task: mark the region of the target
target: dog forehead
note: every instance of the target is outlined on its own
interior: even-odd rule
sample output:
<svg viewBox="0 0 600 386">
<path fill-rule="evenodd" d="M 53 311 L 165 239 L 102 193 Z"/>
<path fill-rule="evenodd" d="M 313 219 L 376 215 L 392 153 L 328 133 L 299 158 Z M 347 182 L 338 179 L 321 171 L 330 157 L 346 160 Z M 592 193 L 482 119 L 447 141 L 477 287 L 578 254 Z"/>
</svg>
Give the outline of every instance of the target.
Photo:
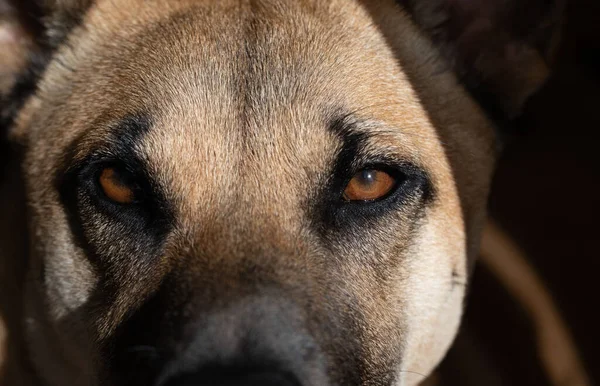
<svg viewBox="0 0 600 386">
<path fill-rule="evenodd" d="M 269 205 L 289 204 L 306 194 L 318 175 L 329 170 L 341 141 L 328 127 L 335 119 L 350 113 L 386 122 L 390 127 L 407 129 L 375 137 L 381 146 L 391 147 L 408 158 L 418 148 L 419 152 L 428 152 L 427 144 L 415 144 L 410 134 L 412 128 L 419 126 L 419 142 L 427 136 L 428 121 L 390 53 L 386 56 L 386 43 L 369 20 L 369 14 L 352 2 L 346 2 L 344 7 L 325 6 L 313 7 L 300 3 L 264 2 L 256 6 L 227 7 L 222 4 L 191 7 L 184 12 L 175 12 L 136 37 L 138 47 L 153 47 L 146 50 L 136 50 L 129 60 L 133 79 L 138 83 L 131 88 L 144 90 L 150 102 L 154 125 L 141 144 L 155 173 L 172 189 L 184 213 L 199 213 L 199 207 L 218 206 L 229 193 L 244 189 L 244 196 L 256 202 L 269 198 Z M 288 206 L 285 213 L 294 213 Z"/>
<path fill-rule="evenodd" d="M 472 150 L 477 138 L 462 140 L 475 127 L 488 130 L 481 114 L 448 73 L 438 73 L 430 79 L 436 68 L 424 59 L 435 50 L 427 44 L 394 2 L 356 1 L 352 0 L 300 2 L 272 1 L 176 1 L 100 0 L 83 20 L 85 27 L 76 32 L 48 71 L 39 94 L 47 100 L 59 99 L 68 93 L 67 108 L 59 112 L 63 122 L 43 147 L 63 148 L 81 135 L 91 138 L 89 148 L 113 126 L 101 123 L 141 112 L 151 117 L 152 127 L 140 142 L 153 174 L 167 186 L 184 213 L 199 213 L 211 203 L 222 202 L 226 192 L 245 190 L 245 198 L 258 204 L 297 204 L 297 197 L 305 194 L 320 179 L 311 177 L 328 171 L 341 142 L 328 128 L 332 120 L 349 113 L 385 124 L 386 131 L 370 124 L 362 127 L 372 135 L 374 147 L 392 149 L 395 154 L 424 166 L 438 188 L 444 184 L 451 195 L 453 182 L 444 146 L 452 146 L 451 156 L 464 159 L 467 166 L 482 155 Z M 429 116 L 435 112 L 426 110 L 419 99 L 427 94 L 440 113 L 436 120 L 445 124 L 435 128 Z M 441 140 L 437 132 L 460 127 L 456 144 Z M 382 30 L 391 30 L 398 40 L 392 43 Z M 418 75 L 409 80 L 405 65 Z M 295 213 L 288 205 L 282 213 Z M 37 130 L 41 139 L 48 131 Z M 242 174 L 249 185 L 240 184 Z M 69 72 L 64 64 L 78 70 Z"/>
</svg>

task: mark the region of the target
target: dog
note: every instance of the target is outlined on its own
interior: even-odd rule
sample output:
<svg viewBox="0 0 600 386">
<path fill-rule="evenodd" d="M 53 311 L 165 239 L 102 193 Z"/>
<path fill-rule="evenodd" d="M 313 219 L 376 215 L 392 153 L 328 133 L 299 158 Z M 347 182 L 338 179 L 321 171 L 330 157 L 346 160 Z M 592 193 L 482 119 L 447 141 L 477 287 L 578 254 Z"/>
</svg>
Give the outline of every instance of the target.
<svg viewBox="0 0 600 386">
<path fill-rule="evenodd" d="M 3 0 L 2 46 L 2 127 L 16 153 L 26 202 L 28 229 L 4 224 L 2 230 L 27 237 L 26 245 L 7 247 L 16 237 L 3 237 L 3 259 L 24 275 L 6 274 L 23 294 L 15 326 L 21 325 L 26 357 L 38 385 L 416 385 L 423 381 L 444 357 L 458 329 L 470 275 L 485 218 L 486 198 L 504 130 L 547 78 L 560 24 L 560 3 L 543 1 L 391 0 L 46 0 L 11 4 Z M 21 183 L 3 183 L 3 190 L 19 188 Z"/>
</svg>

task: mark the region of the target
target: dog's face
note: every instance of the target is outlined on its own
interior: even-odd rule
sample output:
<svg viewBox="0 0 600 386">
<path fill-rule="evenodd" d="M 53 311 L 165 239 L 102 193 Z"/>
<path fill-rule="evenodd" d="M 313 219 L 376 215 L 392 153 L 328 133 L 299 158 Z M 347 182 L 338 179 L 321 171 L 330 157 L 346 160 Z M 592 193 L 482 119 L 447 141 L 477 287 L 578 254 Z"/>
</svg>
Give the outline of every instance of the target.
<svg viewBox="0 0 600 386">
<path fill-rule="evenodd" d="M 51 385 L 257 385 L 410 385 L 420 382 L 443 357 L 458 327 L 470 264 L 476 251 L 495 154 L 495 133 L 489 120 L 408 14 L 395 1 L 180 1 L 102 0 L 86 6 L 79 22 L 56 51 L 37 87 L 17 116 L 14 132 L 27 147 L 24 168 L 30 209 L 31 239 L 26 321 L 32 357 L 43 379 Z"/>
</svg>

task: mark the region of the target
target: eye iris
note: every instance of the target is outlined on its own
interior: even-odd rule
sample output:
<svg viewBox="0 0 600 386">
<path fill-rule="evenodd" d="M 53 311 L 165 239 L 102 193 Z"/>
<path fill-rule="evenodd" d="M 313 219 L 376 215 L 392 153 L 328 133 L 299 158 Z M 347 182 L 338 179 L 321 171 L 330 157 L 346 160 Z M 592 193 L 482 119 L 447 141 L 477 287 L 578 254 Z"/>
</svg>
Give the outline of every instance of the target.
<svg viewBox="0 0 600 386">
<path fill-rule="evenodd" d="M 133 189 L 128 185 L 114 168 L 106 168 L 102 170 L 99 179 L 100 185 L 104 193 L 111 200 L 123 204 L 129 204 L 134 201 L 135 197 Z"/>
<path fill-rule="evenodd" d="M 365 201 L 374 200 L 382 197 L 389 193 L 395 184 L 395 180 L 389 174 L 379 170 L 371 170 L 367 169 L 356 173 L 347 186 L 344 192 L 344 199 L 351 201 Z"/>
</svg>

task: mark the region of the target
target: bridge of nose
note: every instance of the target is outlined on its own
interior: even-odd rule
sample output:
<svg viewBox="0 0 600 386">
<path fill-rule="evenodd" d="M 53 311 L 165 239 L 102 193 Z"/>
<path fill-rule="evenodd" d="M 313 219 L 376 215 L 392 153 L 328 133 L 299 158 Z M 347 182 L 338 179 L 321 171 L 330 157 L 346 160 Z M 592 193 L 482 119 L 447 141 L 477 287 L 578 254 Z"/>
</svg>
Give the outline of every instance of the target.
<svg viewBox="0 0 600 386">
<path fill-rule="evenodd" d="M 232 212 L 247 213 L 252 219 L 263 215 L 289 217 L 298 215 L 301 202 L 317 189 L 330 170 L 341 140 L 329 128 L 337 107 L 330 107 L 338 98 L 337 94 L 346 95 L 331 84 L 323 90 L 322 78 L 303 76 L 295 64 L 307 66 L 312 59 L 308 53 L 294 52 L 293 40 L 278 41 L 267 31 L 262 31 L 264 42 L 245 42 L 246 36 L 225 36 L 226 40 L 212 48 L 184 42 L 180 51 L 169 49 L 168 56 L 181 65 L 172 65 L 156 74 L 151 84 L 167 83 L 161 90 L 161 98 L 152 109 L 153 126 L 143 140 L 141 147 L 159 184 L 176 204 L 176 210 L 183 222 L 201 221 L 212 222 L 220 216 L 231 218 Z M 257 57 L 252 56 L 253 63 L 245 63 L 246 49 L 256 50 Z M 292 64 L 280 57 L 280 50 L 288 51 Z M 328 72 L 314 70 L 318 74 Z M 221 36 L 214 40 L 221 42 Z"/>
<path fill-rule="evenodd" d="M 311 211 L 326 181 L 330 167 L 324 159 L 335 153 L 333 149 L 327 150 L 317 148 L 311 152 L 295 148 L 288 138 L 275 138 L 271 141 L 267 132 L 248 140 L 247 146 L 237 145 L 232 151 L 236 156 L 225 157 L 226 149 L 215 149 L 214 153 L 222 153 L 207 162 L 198 162 L 192 168 L 204 168 L 198 171 L 188 170 L 185 175 L 177 177 L 180 181 L 170 183 L 173 200 L 177 204 L 176 216 L 179 233 L 185 237 L 184 244 L 191 248 L 191 254 L 208 258 L 229 259 L 253 257 L 274 259 L 278 256 L 288 258 L 292 256 L 298 258 L 317 253 L 318 242 L 310 239 L 317 236 L 312 231 Z M 333 141 L 321 147 L 336 146 Z M 215 176 L 206 178 L 207 171 Z"/>
</svg>

